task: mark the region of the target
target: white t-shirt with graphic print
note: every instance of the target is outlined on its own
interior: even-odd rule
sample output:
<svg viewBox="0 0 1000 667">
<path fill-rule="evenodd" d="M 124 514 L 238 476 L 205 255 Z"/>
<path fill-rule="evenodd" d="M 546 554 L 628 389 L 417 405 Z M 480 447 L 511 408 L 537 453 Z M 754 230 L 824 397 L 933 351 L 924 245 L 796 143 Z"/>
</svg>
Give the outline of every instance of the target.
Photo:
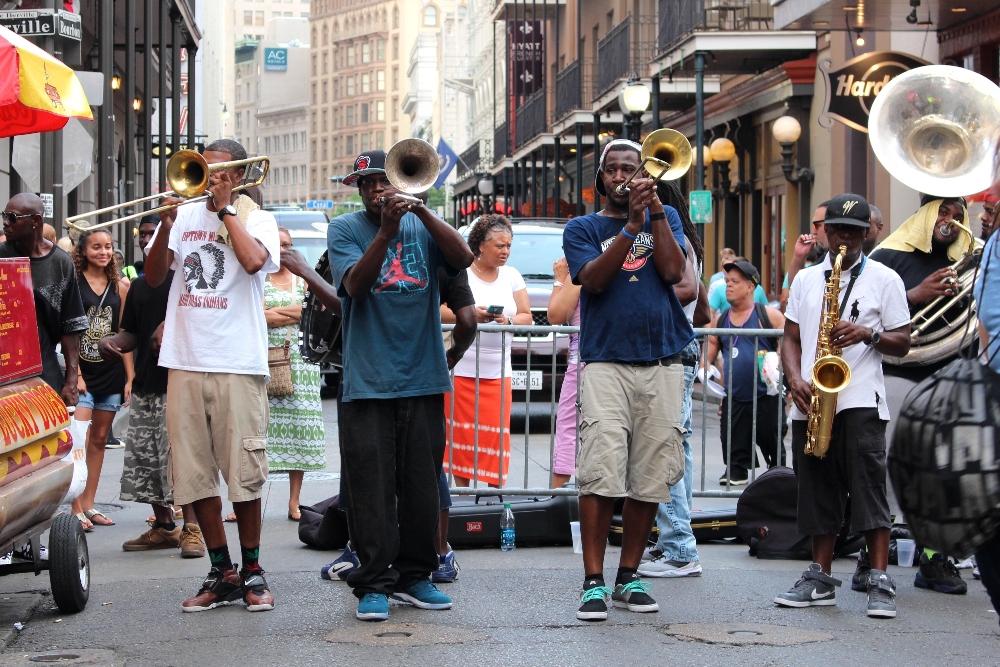
<svg viewBox="0 0 1000 667">
<path fill-rule="evenodd" d="M 470 287 L 477 307 L 503 306 L 503 314 L 512 319 L 517 313 L 517 307 L 513 293 L 526 288 L 525 281 L 517 269 L 509 265 L 499 267 L 497 279 L 489 283 L 480 279 L 471 267 L 466 270 Z M 503 377 L 512 378 L 511 354 L 513 335 L 508 333 L 480 333 L 478 350 L 480 379 L 497 379 L 501 377 L 501 357 L 504 361 Z M 474 343 L 454 368 L 455 375 L 463 377 L 476 377 L 477 347 Z"/>
<path fill-rule="evenodd" d="M 251 276 L 240 265 L 232 248 L 214 239 L 221 223 L 216 212 L 209 211 L 204 204 L 178 207 L 176 220 L 170 230 L 168 246 L 175 256 L 170 268 L 175 271 L 169 294 L 159 365 L 168 368 L 198 372 L 228 373 L 269 376 L 267 360 L 267 328 L 262 304 L 265 274 L 278 271 L 280 245 L 275 218 L 269 213 L 259 209 L 249 214 L 246 230 L 263 245 L 269 256 L 261 270 Z M 158 225 L 154 239 L 161 229 Z"/>
<path fill-rule="evenodd" d="M 896 273 L 881 263 L 862 256 L 858 261 L 865 263 L 844 306 L 840 318 L 880 332 L 898 328 L 910 322 L 910 315 L 903 282 Z M 828 252 L 824 261 L 802 270 L 796 276 L 791 286 L 785 315 L 788 320 L 799 324 L 801 348 L 801 372 L 803 380 L 810 382 L 822 312 L 822 304 L 827 271 L 833 269 Z M 871 346 L 860 343 L 842 349 L 842 358 L 852 367 L 850 384 L 838 395 L 837 412 L 851 408 L 878 408 L 881 420 L 890 420 L 882 369 L 882 355 Z M 853 266 L 842 268 L 840 298 L 843 303 Z M 808 417 L 793 405 L 790 417 L 794 420 L 804 420 Z"/>
</svg>

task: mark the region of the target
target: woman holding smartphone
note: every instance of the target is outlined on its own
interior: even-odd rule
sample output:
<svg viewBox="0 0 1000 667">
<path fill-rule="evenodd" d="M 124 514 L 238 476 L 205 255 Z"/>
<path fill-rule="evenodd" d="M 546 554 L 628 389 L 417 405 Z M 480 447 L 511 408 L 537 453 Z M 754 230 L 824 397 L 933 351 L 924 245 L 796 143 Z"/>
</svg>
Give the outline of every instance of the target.
<svg viewBox="0 0 1000 667">
<path fill-rule="evenodd" d="M 469 486 L 473 479 L 495 486 L 501 485 L 508 471 L 510 453 L 510 413 L 512 398 L 511 374 L 511 350 L 513 335 L 508 333 L 481 333 L 477 353 L 475 343 L 454 368 L 454 397 L 445 395 L 445 409 L 449 439 L 444 459 L 444 471 L 451 472 L 458 486 Z M 532 320 L 525 281 L 516 269 L 506 265 L 512 244 L 512 226 L 503 215 L 486 215 L 477 219 L 470 229 L 468 243 L 475 256 L 473 264 L 467 269 L 469 282 L 476 304 L 478 323 L 530 325 Z M 454 312 L 442 305 L 442 322 L 455 323 Z M 477 365 L 479 374 L 478 387 L 478 414 L 476 409 Z"/>
</svg>

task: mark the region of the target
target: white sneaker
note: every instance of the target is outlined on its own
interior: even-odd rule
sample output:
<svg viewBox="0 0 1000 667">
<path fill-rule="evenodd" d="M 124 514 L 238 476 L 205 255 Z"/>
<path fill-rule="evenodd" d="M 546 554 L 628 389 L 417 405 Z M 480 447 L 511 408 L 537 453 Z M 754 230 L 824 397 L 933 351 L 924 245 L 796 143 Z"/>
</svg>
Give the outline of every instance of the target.
<svg viewBox="0 0 1000 667">
<path fill-rule="evenodd" d="M 637 573 L 641 576 L 647 577 L 668 578 L 693 577 L 700 576 L 703 571 L 699 560 L 692 561 L 686 563 L 667 559 L 666 555 L 663 555 L 651 561 L 640 564 Z"/>
<path fill-rule="evenodd" d="M 655 546 L 648 548 L 644 550 L 641 560 L 643 563 L 654 560 L 662 556 L 662 552 Z"/>
</svg>

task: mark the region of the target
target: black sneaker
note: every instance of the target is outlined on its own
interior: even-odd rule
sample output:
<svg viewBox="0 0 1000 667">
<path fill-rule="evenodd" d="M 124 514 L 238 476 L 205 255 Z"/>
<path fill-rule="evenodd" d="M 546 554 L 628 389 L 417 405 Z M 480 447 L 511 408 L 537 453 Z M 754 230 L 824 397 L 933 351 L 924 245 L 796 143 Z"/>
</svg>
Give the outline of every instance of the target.
<svg viewBox="0 0 1000 667">
<path fill-rule="evenodd" d="M 658 612 L 659 608 L 658 603 L 647 593 L 653 586 L 640 580 L 637 574 L 633 573 L 628 581 L 616 584 L 612 597 L 613 606 L 626 609 L 631 612 L 643 613 Z"/>
<path fill-rule="evenodd" d="M 814 562 L 803 572 L 802 576 L 790 590 L 775 597 L 774 602 L 779 605 L 798 608 L 812 606 L 831 606 L 836 604 L 835 587 L 841 586 L 841 582 L 822 572 L 821 566 Z"/>
<path fill-rule="evenodd" d="M 950 594 L 967 594 L 967 583 L 963 580 L 959 571 L 951 561 L 938 552 L 929 558 L 925 553 L 921 553 L 919 568 L 913 584 L 917 587 Z"/>
<path fill-rule="evenodd" d="M 732 466 L 729 477 L 729 486 L 740 486 L 747 485 L 749 481 L 749 471 L 737 466 Z M 727 476 L 725 471 L 720 478 L 719 481 L 720 486 L 727 486 Z"/>
<path fill-rule="evenodd" d="M 580 599 L 581 603 L 576 615 L 579 620 L 592 621 L 602 621 L 607 620 L 608 614 L 607 600 L 612 592 L 601 579 L 591 579 L 586 581 Z"/>
<path fill-rule="evenodd" d="M 867 616 L 877 618 L 895 618 L 897 614 L 895 599 L 896 591 L 895 582 L 886 572 L 873 569 L 870 572 L 867 590 L 868 594 Z"/>
<path fill-rule="evenodd" d="M 242 583 L 236 566 L 235 565 L 225 570 L 216 567 L 212 567 L 200 590 L 194 597 L 190 598 L 182 603 L 182 611 L 187 612 L 200 612 L 232 604 L 242 599 L 243 595 Z"/>
<path fill-rule="evenodd" d="M 856 569 L 852 579 L 852 583 L 851 587 L 853 591 L 866 592 L 868 589 L 869 575 L 871 571 L 871 563 L 869 554 L 866 548 L 862 548 L 859 552 Z"/>
</svg>

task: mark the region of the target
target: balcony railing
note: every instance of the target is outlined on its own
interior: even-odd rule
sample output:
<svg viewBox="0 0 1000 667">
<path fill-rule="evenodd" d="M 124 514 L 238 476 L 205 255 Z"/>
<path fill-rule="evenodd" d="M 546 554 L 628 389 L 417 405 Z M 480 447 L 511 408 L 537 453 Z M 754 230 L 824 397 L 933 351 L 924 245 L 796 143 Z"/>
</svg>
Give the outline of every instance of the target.
<svg viewBox="0 0 1000 667">
<path fill-rule="evenodd" d="M 479 168 L 480 158 L 480 141 L 476 140 L 473 144 L 459 155 L 459 160 L 456 169 L 456 180 L 461 181 L 468 175 L 475 172 Z"/>
<path fill-rule="evenodd" d="M 656 18 L 650 17 L 629 15 L 620 23 L 610 30 L 604 38 L 598 42 L 595 85 L 592 98 L 595 100 L 615 86 L 617 81 L 631 73 L 641 73 L 656 54 Z"/>
<path fill-rule="evenodd" d="M 494 164 L 511 155 L 509 130 L 508 123 L 506 121 L 494 129 L 493 154 Z"/>
<path fill-rule="evenodd" d="M 546 90 L 543 88 L 532 94 L 516 111 L 515 146 L 522 146 L 536 136 L 546 130 Z"/>
<path fill-rule="evenodd" d="M 659 22 L 657 38 L 658 51 L 661 53 L 674 47 L 692 32 L 716 30 L 744 31 L 773 30 L 773 14 L 770 0 L 659 0 Z"/>
</svg>

